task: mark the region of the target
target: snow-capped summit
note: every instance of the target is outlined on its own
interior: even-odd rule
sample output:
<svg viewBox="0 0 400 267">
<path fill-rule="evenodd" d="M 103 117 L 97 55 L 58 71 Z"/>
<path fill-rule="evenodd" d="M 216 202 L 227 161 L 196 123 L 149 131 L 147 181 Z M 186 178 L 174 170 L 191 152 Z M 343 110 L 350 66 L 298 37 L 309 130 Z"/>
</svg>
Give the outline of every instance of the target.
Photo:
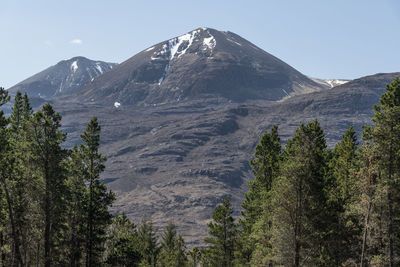
<svg viewBox="0 0 400 267">
<path fill-rule="evenodd" d="M 142 51 L 80 89 L 78 98 L 84 95 L 84 99 L 93 99 L 99 102 L 107 102 L 111 104 L 118 101 L 124 104 L 153 104 L 182 101 L 186 99 L 191 99 L 205 97 L 221 97 L 230 101 L 241 102 L 251 99 L 278 100 L 292 95 L 321 90 L 323 86 L 305 76 L 287 64 L 234 33 L 227 31 L 220 31 L 209 28 L 198 28 L 189 32 L 154 45 Z"/>
<path fill-rule="evenodd" d="M 68 60 L 64 60 L 23 81 L 12 87 L 8 90 L 11 94 L 15 94 L 17 91 L 26 92 L 33 97 L 38 96 L 46 99 L 50 99 L 58 95 L 66 95 L 75 92 L 78 88 L 91 81 L 96 77 L 112 69 L 117 64 L 113 63 L 109 63 L 101 61 L 95 61 L 82 57 L 75 57 Z"/>
</svg>

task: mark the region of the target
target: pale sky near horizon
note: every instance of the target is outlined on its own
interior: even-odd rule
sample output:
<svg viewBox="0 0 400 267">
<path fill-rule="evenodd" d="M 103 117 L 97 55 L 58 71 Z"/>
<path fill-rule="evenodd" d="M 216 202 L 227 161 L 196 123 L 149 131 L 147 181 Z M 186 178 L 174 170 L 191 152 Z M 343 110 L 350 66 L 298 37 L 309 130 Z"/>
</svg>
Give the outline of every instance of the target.
<svg viewBox="0 0 400 267">
<path fill-rule="evenodd" d="M 284 61 L 304 74 L 314 77 L 352 79 L 380 72 L 400 72 L 400 1 L 394 0 L 251 0 L 244 1 L 226 0 L 204 0 L 200 1 L 182 0 L 159 1 L 119 0 L 110 1 L 104 0 L 0 0 L 0 31 L 1 35 L 0 56 L 0 87 L 8 88 L 28 77 L 62 60 L 77 56 L 84 56 L 90 59 L 121 63 L 142 50 L 154 44 L 185 33 L 199 27 L 208 27 L 220 30 L 230 30 Z"/>
</svg>

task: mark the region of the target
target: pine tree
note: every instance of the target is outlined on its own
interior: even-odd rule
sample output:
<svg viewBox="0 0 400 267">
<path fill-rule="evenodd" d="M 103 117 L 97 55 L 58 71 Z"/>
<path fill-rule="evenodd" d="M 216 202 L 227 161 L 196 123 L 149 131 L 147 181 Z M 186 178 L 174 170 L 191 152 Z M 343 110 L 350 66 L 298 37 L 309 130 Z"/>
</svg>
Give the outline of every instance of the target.
<svg viewBox="0 0 400 267">
<path fill-rule="evenodd" d="M 138 266 L 142 258 L 140 247 L 140 242 L 138 232 L 134 223 L 129 220 L 127 216 L 123 213 L 122 215 L 117 215 L 113 218 L 113 222 L 109 227 L 105 253 L 106 263 L 109 266 Z"/>
<path fill-rule="evenodd" d="M 13 256 L 16 259 L 12 259 L 13 264 L 23 265 L 26 259 L 22 255 L 27 253 L 27 221 L 28 199 L 28 191 L 29 185 L 27 181 L 27 177 L 24 176 L 24 167 L 23 162 L 24 154 L 24 141 L 21 127 L 24 120 L 22 116 L 23 108 L 21 93 L 18 91 L 15 97 L 11 115 L 9 119 L 10 123 L 7 133 L 8 143 L 6 155 L 7 173 L 2 181 L 8 205 L 8 215 L 12 231 L 13 243 Z"/>
<path fill-rule="evenodd" d="M 399 153 L 400 149 L 400 79 L 396 78 L 392 83 L 386 86 L 386 92 L 380 98 L 380 104 L 374 106 L 375 113 L 372 120 L 374 124 L 372 131 L 372 139 L 377 148 L 380 160 L 379 164 L 384 185 L 386 186 L 387 194 L 387 237 L 388 263 L 390 267 L 398 265 L 398 260 L 395 260 L 399 254 L 400 250 L 394 248 L 399 248 L 400 244 L 397 240 L 396 235 L 400 230 L 400 197 L 398 197 L 400 193 L 400 185 L 399 181 L 400 175 L 400 157 Z"/>
<path fill-rule="evenodd" d="M 63 132 L 59 130 L 60 126 L 61 118 L 60 114 L 55 112 L 50 104 L 45 104 L 41 110 L 35 113 L 29 124 L 29 134 L 28 138 L 30 149 L 32 152 L 32 160 L 36 170 L 36 174 L 41 184 L 40 189 L 37 193 L 40 203 L 40 207 L 43 213 L 43 220 L 44 224 L 43 229 L 44 250 L 43 252 L 44 266 L 49 267 L 55 264 L 60 264 L 65 260 L 62 256 L 61 251 L 61 244 L 63 241 L 60 235 L 63 229 L 65 221 L 65 173 L 62 162 L 66 157 L 66 152 L 61 146 L 67 136 Z"/>
<path fill-rule="evenodd" d="M 156 238 L 152 221 L 144 219 L 141 224 L 138 231 L 140 243 L 141 244 L 142 260 L 139 266 L 147 266 L 156 267 L 157 265 L 160 249 L 157 242 L 157 238 Z"/>
<path fill-rule="evenodd" d="M 278 264 L 297 266 L 316 265 L 327 266 L 331 265 L 325 261 L 324 249 L 326 249 L 324 242 L 325 234 L 325 229 L 328 223 L 326 216 L 325 206 L 327 202 L 325 194 L 326 149 L 326 145 L 322 129 L 316 120 L 305 125 L 302 124 L 296 131 L 295 136 L 287 144 L 285 151 L 285 160 L 281 169 L 282 174 L 273 190 L 273 203 L 275 207 L 273 213 L 272 225 L 273 229 L 272 243 L 273 245 L 274 260 Z"/>
<path fill-rule="evenodd" d="M 166 227 L 164 233 L 162 234 L 161 241 L 160 260 L 159 262 L 161 266 L 182 267 L 187 266 L 187 258 L 185 254 L 185 250 L 183 238 L 177 235 L 176 226 L 170 222 Z"/>
<path fill-rule="evenodd" d="M 67 208 L 67 222 L 68 228 L 65 233 L 66 239 L 68 260 L 71 267 L 76 266 L 81 266 L 83 261 L 84 253 L 85 234 L 87 225 L 87 215 L 88 191 L 85 184 L 85 177 L 84 175 L 85 171 L 82 159 L 82 155 L 77 146 L 74 146 L 66 163 L 67 179 L 66 183 L 68 191 L 67 197 L 66 199 L 68 203 Z"/>
<path fill-rule="evenodd" d="M 233 210 L 231 206 L 229 198 L 225 197 L 222 201 L 222 203 L 216 207 L 212 217 L 213 221 L 208 224 L 210 237 L 205 238 L 205 242 L 210 244 L 210 247 L 206 250 L 206 254 L 210 261 L 211 266 L 229 267 L 233 266 L 234 260 L 234 256 L 235 244 L 237 241 L 237 226 L 234 222 L 234 218 L 232 216 Z"/>
<path fill-rule="evenodd" d="M 188 252 L 189 258 L 188 266 L 193 267 L 198 267 L 200 265 L 201 259 L 201 252 L 199 248 L 197 247 L 193 247 L 193 249 Z"/>
<path fill-rule="evenodd" d="M 13 178 L 11 173 L 12 169 L 9 165 L 10 161 L 8 150 L 10 149 L 9 130 L 6 128 L 9 122 L 8 118 L 5 118 L 2 109 L 0 112 L 0 178 L 2 199 L 1 203 L 5 206 L 2 206 L 2 213 L 7 214 L 7 220 L 2 220 L 2 242 L 9 244 L 12 249 L 10 258 L 8 262 L 9 266 L 18 266 L 23 264 L 20 249 L 20 238 L 17 227 L 14 201 L 12 193 L 13 181 L 9 180 Z M 2 106 L 9 101 L 10 98 L 7 91 L 0 87 L 0 106 Z M 5 252 L 2 256 L 2 260 L 3 264 L 8 264 Z M 11 233 L 7 233 L 6 229 L 11 228 Z M 7 237 L 11 234 L 11 238 Z"/>
<path fill-rule="evenodd" d="M 358 237 L 360 233 L 360 226 L 356 217 L 348 213 L 349 206 L 356 201 L 357 193 L 356 173 L 358 170 L 356 153 L 358 148 L 356 133 L 351 125 L 343 136 L 341 141 L 335 146 L 329 163 L 328 186 L 328 195 L 329 199 L 326 208 L 329 209 L 331 218 L 329 223 L 330 235 L 326 237 L 329 244 L 327 251 L 335 264 L 337 266 L 341 265 L 358 253 Z"/>
<path fill-rule="evenodd" d="M 23 97 L 22 114 L 22 119 L 26 121 L 30 119 L 31 118 L 33 114 L 33 110 L 30 104 L 30 102 L 27 94 L 25 93 Z"/>
<path fill-rule="evenodd" d="M 89 123 L 85 132 L 80 136 L 84 142 L 80 147 L 81 157 L 84 164 L 84 173 L 86 180 L 88 183 L 88 211 L 87 220 L 86 243 L 86 266 L 98 266 L 102 260 L 102 253 L 104 249 L 104 245 L 106 234 L 106 230 L 111 221 L 112 217 L 108 210 L 109 207 L 115 199 L 115 195 L 111 191 L 107 191 L 107 189 L 103 182 L 100 182 L 99 178 L 105 167 L 104 164 L 106 158 L 102 156 L 99 152 L 100 133 L 101 129 L 98 123 L 97 118 L 93 118 Z"/>
<path fill-rule="evenodd" d="M 267 221 L 262 225 L 266 226 L 262 229 L 257 229 L 259 235 L 262 234 L 258 231 L 263 231 L 263 237 L 267 236 L 270 228 L 270 220 L 268 216 L 272 209 L 270 201 L 270 192 L 274 181 L 279 174 L 279 160 L 281 149 L 280 140 L 278 136 L 278 129 L 275 125 L 271 130 L 271 132 L 265 132 L 256 148 L 254 158 L 250 163 L 255 176 L 254 180 L 249 182 L 249 191 L 245 194 L 245 199 L 242 205 L 243 210 L 242 213 L 243 219 L 241 219 L 239 223 L 241 227 L 239 243 L 240 248 L 238 248 L 237 255 L 238 261 L 244 264 L 248 264 L 256 246 L 257 246 L 257 241 L 252 236 L 253 228 L 257 221 L 261 219 Z M 264 241 L 262 246 L 269 246 Z"/>
</svg>

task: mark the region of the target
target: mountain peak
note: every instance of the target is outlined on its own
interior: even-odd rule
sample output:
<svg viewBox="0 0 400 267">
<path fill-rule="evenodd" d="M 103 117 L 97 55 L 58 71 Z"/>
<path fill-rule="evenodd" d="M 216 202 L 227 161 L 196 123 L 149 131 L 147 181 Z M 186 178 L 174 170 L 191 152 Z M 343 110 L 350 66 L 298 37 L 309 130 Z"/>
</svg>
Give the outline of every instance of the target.
<svg viewBox="0 0 400 267">
<path fill-rule="evenodd" d="M 94 61 L 82 56 L 78 56 L 69 59 L 60 61 L 55 65 L 48 68 L 17 84 L 9 89 L 10 93 L 14 95 L 17 91 L 26 92 L 32 96 L 39 96 L 46 99 L 50 99 L 56 96 L 61 95 L 69 94 L 74 92 L 83 85 L 98 76 L 112 69 L 117 64 L 113 63 L 109 63 L 101 61 Z"/>
<path fill-rule="evenodd" d="M 236 34 L 228 31 L 220 31 L 210 28 L 201 27 L 181 35 L 156 44 L 142 51 L 119 65 L 109 72 L 96 78 L 93 82 L 85 85 L 76 97 L 112 104 L 116 101 L 123 104 L 138 104 L 142 105 L 178 102 L 187 99 L 197 99 L 207 97 L 223 99 L 238 102 L 259 99 L 275 101 L 296 94 L 321 90 L 323 86 L 310 79 L 282 61 L 268 53 Z"/>
</svg>

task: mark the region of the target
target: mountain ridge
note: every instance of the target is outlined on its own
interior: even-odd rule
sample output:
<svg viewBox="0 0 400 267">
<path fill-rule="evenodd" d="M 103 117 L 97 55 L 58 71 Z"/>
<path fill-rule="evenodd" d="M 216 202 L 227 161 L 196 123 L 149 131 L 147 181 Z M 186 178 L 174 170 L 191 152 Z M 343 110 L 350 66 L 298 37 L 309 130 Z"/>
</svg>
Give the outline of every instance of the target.
<svg viewBox="0 0 400 267">
<path fill-rule="evenodd" d="M 326 87 L 310 79 L 282 61 L 234 33 L 218 31 L 210 28 L 199 28 L 183 35 L 161 42 L 142 51 L 118 65 L 117 67 L 84 86 L 77 93 L 76 98 L 83 97 L 89 101 L 114 103 L 116 101 L 122 104 L 139 104 L 146 105 L 179 102 L 184 99 L 190 99 L 219 96 L 234 102 L 241 102 L 253 99 L 261 99 L 273 101 L 281 99 L 285 96 L 326 89 Z"/>
<path fill-rule="evenodd" d="M 66 60 L 63 60 L 28 78 L 20 82 L 8 89 L 9 92 L 14 95 L 17 91 L 21 91 L 23 93 L 27 92 L 29 95 L 46 99 L 51 99 L 58 96 L 67 95 L 73 93 L 80 87 L 94 78 L 110 70 L 118 64 L 114 63 L 107 63 L 107 62 L 91 60 L 81 56 L 77 56 Z"/>
</svg>

